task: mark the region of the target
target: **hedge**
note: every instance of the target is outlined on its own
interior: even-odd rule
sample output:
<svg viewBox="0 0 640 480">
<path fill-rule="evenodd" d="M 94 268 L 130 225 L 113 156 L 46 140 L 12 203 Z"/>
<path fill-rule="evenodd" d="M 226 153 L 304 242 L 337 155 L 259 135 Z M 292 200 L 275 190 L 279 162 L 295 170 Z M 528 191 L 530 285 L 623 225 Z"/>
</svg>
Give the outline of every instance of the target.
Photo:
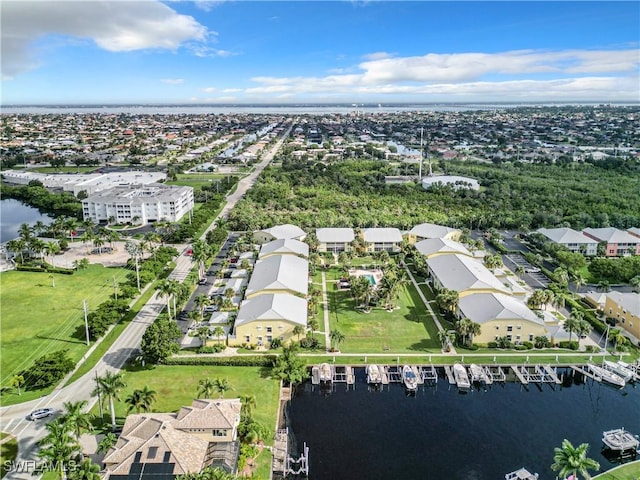
<svg viewBox="0 0 640 480">
<path fill-rule="evenodd" d="M 76 270 L 57 267 L 47 267 L 37 266 L 21 265 L 17 265 L 16 268 L 17 271 L 21 271 L 41 273 L 57 273 L 61 274 L 72 275 Z"/>
<path fill-rule="evenodd" d="M 273 367 L 277 356 L 271 355 L 261 355 L 259 356 L 225 357 L 205 357 L 201 356 L 195 357 L 176 356 L 170 357 L 164 360 L 163 364 L 168 365 L 205 365 L 228 366 L 250 366 Z"/>
<path fill-rule="evenodd" d="M 589 322 L 596 332 L 601 334 L 606 332 L 607 327 L 605 323 L 601 320 L 597 318 L 593 312 L 589 309 L 585 308 L 582 303 L 577 301 L 572 298 L 567 298 L 566 302 L 572 309 L 574 308 L 579 311 L 583 312 L 585 319 Z"/>
</svg>

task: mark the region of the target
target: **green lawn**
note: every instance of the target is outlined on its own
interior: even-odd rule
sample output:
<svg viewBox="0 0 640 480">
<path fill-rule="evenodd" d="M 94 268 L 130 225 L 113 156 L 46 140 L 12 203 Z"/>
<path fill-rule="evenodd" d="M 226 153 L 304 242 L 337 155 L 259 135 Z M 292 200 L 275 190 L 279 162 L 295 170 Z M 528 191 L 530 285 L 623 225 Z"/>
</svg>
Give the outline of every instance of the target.
<svg viewBox="0 0 640 480">
<path fill-rule="evenodd" d="M 40 173 L 52 174 L 63 173 L 91 173 L 98 169 L 98 166 L 83 166 L 79 167 L 73 166 L 66 166 L 61 168 L 51 167 L 38 167 L 31 170 Z"/>
<path fill-rule="evenodd" d="M 108 299 L 113 291 L 113 278 L 120 282 L 125 279 L 127 270 L 120 268 L 106 268 L 100 265 L 90 265 L 87 269 L 78 271 L 72 275 L 55 274 L 55 288 L 47 274 L 41 273 L 11 271 L 0 273 L 0 329 L 2 333 L 0 342 L 2 353 L 0 366 L 2 371 L 1 384 L 5 387 L 13 374 L 30 366 L 34 360 L 43 354 L 67 348 L 71 357 L 77 362 L 87 350 L 82 309 L 83 299 L 87 300 L 89 310 L 95 309 L 98 304 Z M 28 391 L 22 395 L 21 401 L 30 400 Z M 4 395 L 17 395 L 13 392 Z"/>
<path fill-rule="evenodd" d="M 337 329 L 345 335 L 345 340 L 340 346 L 340 350 L 347 353 L 369 352 L 410 353 L 429 352 L 440 353 L 440 345 L 436 337 L 437 329 L 430 315 L 412 284 L 408 281 L 400 291 L 399 308 L 391 312 L 375 307 L 368 313 L 356 311 L 354 302 L 348 290 L 339 291 L 331 280 L 336 278 L 340 273 L 338 269 L 329 269 L 327 289 L 331 329 Z"/>
<path fill-rule="evenodd" d="M 193 173 L 189 174 L 177 174 L 177 181 L 167 181 L 166 185 L 185 186 L 190 186 L 197 190 L 201 190 L 202 186 L 209 185 L 218 180 L 225 178 L 228 175 L 224 175 L 213 173 Z M 222 184 L 221 186 L 220 185 L 222 191 Z"/>
<path fill-rule="evenodd" d="M 597 476 L 593 476 L 593 480 L 638 480 L 640 477 L 640 460 L 621 466 L 615 468 L 610 471 Z"/>
</svg>

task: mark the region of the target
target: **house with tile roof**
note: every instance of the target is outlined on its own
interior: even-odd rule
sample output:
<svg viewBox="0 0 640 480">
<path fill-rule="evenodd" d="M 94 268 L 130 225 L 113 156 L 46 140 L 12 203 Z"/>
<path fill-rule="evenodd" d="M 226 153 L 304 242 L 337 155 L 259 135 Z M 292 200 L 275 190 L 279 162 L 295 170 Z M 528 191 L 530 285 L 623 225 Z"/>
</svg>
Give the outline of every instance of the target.
<svg viewBox="0 0 640 480">
<path fill-rule="evenodd" d="M 584 255 L 591 256 L 595 256 L 597 253 L 598 241 L 570 228 L 555 228 L 549 229 L 545 228 L 541 228 L 536 231 L 553 242 L 563 246 L 573 252 L 583 253 Z"/>
<path fill-rule="evenodd" d="M 235 473 L 240 444 L 237 439 L 237 428 L 240 421 L 241 401 L 237 399 L 195 399 L 191 406 L 183 406 L 178 413 L 146 413 L 129 415 L 117 442 L 107 453 L 103 461 L 106 474 L 103 478 L 115 480 L 147 480 L 169 479 L 188 473 L 197 473 L 209 466 L 219 467 L 231 473 Z"/>
<path fill-rule="evenodd" d="M 640 255 L 640 238 L 637 237 L 625 231 L 611 227 L 606 228 L 587 228 L 582 231 L 585 235 L 597 241 L 605 244 L 605 255 L 609 257 L 614 256 Z"/>
</svg>

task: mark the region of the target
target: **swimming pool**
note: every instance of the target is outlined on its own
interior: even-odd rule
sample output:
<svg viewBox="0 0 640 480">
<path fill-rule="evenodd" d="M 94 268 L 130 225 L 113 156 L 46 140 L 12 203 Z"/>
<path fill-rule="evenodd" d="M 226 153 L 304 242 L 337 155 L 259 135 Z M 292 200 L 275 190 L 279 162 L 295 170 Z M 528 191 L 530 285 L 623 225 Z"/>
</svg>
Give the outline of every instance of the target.
<svg viewBox="0 0 640 480">
<path fill-rule="evenodd" d="M 363 276 L 368 279 L 369 283 L 373 286 L 375 286 L 377 283 L 374 276 L 370 274 L 365 274 L 361 276 Z"/>
</svg>

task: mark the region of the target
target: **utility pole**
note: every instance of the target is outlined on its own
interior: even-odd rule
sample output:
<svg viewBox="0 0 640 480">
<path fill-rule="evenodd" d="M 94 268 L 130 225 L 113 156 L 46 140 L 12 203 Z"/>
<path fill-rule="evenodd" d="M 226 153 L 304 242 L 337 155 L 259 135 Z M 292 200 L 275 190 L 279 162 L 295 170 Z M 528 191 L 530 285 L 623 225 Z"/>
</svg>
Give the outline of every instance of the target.
<svg viewBox="0 0 640 480">
<path fill-rule="evenodd" d="M 138 291 L 140 291 L 140 285 L 139 270 L 139 266 L 138 255 L 136 251 L 135 260 L 136 273 L 137 285 Z"/>
<path fill-rule="evenodd" d="M 117 283 L 115 275 L 114 274 L 113 279 L 114 293 L 114 297 L 116 301 L 118 300 L 117 287 Z"/>
<path fill-rule="evenodd" d="M 84 299 L 83 302 L 84 319 L 85 325 L 86 341 L 87 347 L 90 343 L 89 335 L 88 320 L 88 308 L 86 299 Z"/>
<path fill-rule="evenodd" d="M 104 423 L 103 416 L 103 409 L 101 397 L 101 392 L 99 380 L 98 376 L 97 371 L 94 371 L 95 375 L 96 388 L 98 395 L 98 399 L 100 414 L 101 421 Z"/>
</svg>

